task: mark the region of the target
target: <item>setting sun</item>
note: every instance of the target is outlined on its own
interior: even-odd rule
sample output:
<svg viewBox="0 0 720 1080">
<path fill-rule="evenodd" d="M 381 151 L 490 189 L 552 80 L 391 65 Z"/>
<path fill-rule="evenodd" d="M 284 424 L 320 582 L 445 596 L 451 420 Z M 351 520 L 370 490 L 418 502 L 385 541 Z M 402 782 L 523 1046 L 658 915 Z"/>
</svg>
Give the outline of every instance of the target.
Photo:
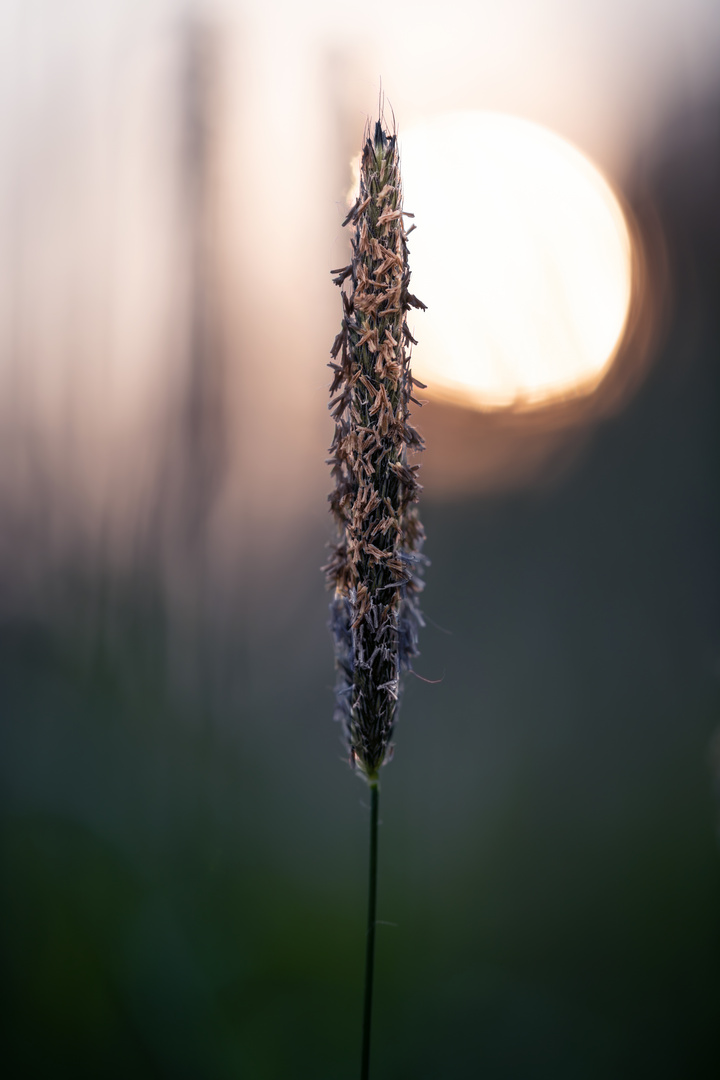
<svg viewBox="0 0 720 1080">
<path fill-rule="evenodd" d="M 400 134 L 406 206 L 419 225 L 411 240 L 414 291 L 428 305 L 412 364 L 417 374 L 438 396 L 483 409 L 536 407 L 559 398 L 593 391 L 611 364 L 626 323 L 631 293 L 631 240 L 623 212 L 607 181 L 579 151 L 555 134 L 531 122 L 499 114 L 472 112 L 442 115 Z"/>
</svg>

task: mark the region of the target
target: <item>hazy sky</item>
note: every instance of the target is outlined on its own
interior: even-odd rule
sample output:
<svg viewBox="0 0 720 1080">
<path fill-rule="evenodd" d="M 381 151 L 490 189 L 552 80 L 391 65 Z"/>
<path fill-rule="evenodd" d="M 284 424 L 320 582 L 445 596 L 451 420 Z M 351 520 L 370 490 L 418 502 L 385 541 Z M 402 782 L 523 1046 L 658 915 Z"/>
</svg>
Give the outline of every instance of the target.
<svg viewBox="0 0 720 1080">
<path fill-rule="evenodd" d="M 255 447 L 264 440 L 254 403 L 273 396 L 277 426 L 297 425 L 299 446 L 290 471 L 307 476 L 306 451 L 317 464 L 315 483 L 325 485 L 319 451 L 326 437 L 324 358 L 335 331 L 337 300 L 327 270 L 344 262 L 343 204 L 366 116 L 376 108 L 380 80 L 402 130 L 445 111 L 492 109 L 533 119 L 571 140 L 620 185 L 672 111 L 707 94 L 720 54 L 720 8 L 715 0 L 509 0 L 493 3 L 317 0 L 313 3 L 139 0 L 0 0 L 0 368 L 5 438 L 16 429 L 34 449 L 51 431 L 62 432 L 63 451 L 96 477 L 89 488 L 117 490 L 116 470 L 134 454 L 150 452 L 143 440 L 157 425 L 158 407 L 172 406 L 172 374 L 183 355 L 188 289 L 179 153 L 181 103 L 182 25 L 195 16 L 220 27 L 222 83 L 212 121 L 217 137 L 212 203 L 224 281 L 231 284 L 223 317 L 234 330 L 231 398 L 247 415 L 233 427 L 235 439 Z M 256 482 L 265 491 L 276 474 L 268 446 Z M 288 499 L 300 489 L 290 477 Z M 278 379 L 281 357 L 291 358 Z"/>
<path fill-rule="evenodd" d="M 244 42 L 243 64 L 260 92 L 269 93 L 264 71 L 282 99 L 311 106 L 314 94 L 329 88 L 318 84 L 318 68 L 332 49 L 342 58 L 342 73 L 358 109 L 371 109 L 380 76 L 404 125 L 424 114 L 450 108 L 490 108 L 519 113 L 544 123 L 577 142 L 607 167 L 621 166 L 672 100 L 699 93 L 715 72 L 720 51 L 720 9 L 714 0 L 517 0 L 479 4 L 450 0 L 443 3 L 405 0 L 369 0 L 361 7 L 346 0 L 317 0 L 300 6 L 290 0 L 261 3 L 257 0 L 69 0 L 60 6 L 51 0 L 2 0 L 0 7 L 0 68 L 5 109 L 27 119 L 38 84 L 62 68 L 67 94 L 89 90 L 111 66 L 131 70 L 147 49 L 160 50 L 173 20 L 186 12 L 200 12 L 224 21 Z"/>
</svg>

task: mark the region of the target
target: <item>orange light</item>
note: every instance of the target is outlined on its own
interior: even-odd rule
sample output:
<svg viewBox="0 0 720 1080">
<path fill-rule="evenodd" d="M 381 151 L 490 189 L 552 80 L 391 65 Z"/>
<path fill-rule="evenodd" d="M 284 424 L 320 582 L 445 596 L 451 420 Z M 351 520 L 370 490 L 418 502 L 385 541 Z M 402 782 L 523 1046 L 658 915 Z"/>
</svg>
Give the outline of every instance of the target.
<svg viewBox="0 0 720 1080">
<path fill-rule="evenodd" d="M 411 238 L 412 290 L 429 306 L 416 330 L 420 342 L 414 351 L 413 370 L 435 396 L 481 409 L 532 408 L 595 390 L 609 368 L 626 325 L 631 295 L 631 239 L 623 212 L 607 181 L 579 151 L 558 136 L 530 121 L 500 114 L 469 112 L 442 115 L 400 134 L 406 209 L 415 213 L 418 228 Z"/>
</svg>

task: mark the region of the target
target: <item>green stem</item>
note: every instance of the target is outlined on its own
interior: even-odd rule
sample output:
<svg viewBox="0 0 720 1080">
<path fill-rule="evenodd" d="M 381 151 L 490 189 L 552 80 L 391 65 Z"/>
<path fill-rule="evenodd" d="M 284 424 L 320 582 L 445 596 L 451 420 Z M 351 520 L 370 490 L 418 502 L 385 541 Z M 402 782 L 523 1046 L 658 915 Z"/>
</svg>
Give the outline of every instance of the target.
<svg viewBox="0 0 720 1080">
<path fill-rule="evenodd" d="M 369 1080 L 370 1043 L 372 1006 L 374 960 L 377 890 L 378 813 L 379 789 L 378 780 L 374 779 L 369 783 L 371 799 L 369 880 L 365 972 L 364 1005 L 362 1043 L 361 1080 Z"/>
</svg>

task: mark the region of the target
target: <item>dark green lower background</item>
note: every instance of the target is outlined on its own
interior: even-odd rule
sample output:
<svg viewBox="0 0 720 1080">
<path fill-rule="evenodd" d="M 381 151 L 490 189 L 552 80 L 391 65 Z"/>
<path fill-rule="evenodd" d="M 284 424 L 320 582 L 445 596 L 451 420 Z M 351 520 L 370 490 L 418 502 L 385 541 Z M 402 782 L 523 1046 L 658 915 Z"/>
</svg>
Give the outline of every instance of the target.
<svg viewBox="0 0 720 1080">
<path fill-rule="evenodd" d="M 713 1076 L 720 998 L 720 881 L 711 743 L 717 724 L 716 519 L 706 522 L 708 500 L 682 478 L 704 483 L 699 449 L 662 427 L 662 439 L 642 441 L 628 416 L 601 434 L 580 468 L 554 493 L 424 507 L 431 559 L 425 610 L 448 634 L 428 625 L 417 670 L 438 685 L 408 679 L 393 762 L 382 774 L 379 918 L 373 1075 L 388 1078 L 671 1078 Z M 365 905 L 367 798 L 345 765 L 330 717 L 332 670 L 317 547 L 298 554 L 299 576 L 285 608 L 276 596 L 228 646 L 231 670 L 180 694 L 166 684 L 169 627 L 147 581 L 120 586 L 101 614 L 90 617 L 96 587 L 67 581 L 67 604 L 56 601 L 51 619 L 7 619 L 0 643 L 3 726 L 3 1057 L 11 1077 L 339 1078 L 357 1075 Z M 658 470 L 664 476 L 661 499 L 651 486 Z"/>
</svg>

